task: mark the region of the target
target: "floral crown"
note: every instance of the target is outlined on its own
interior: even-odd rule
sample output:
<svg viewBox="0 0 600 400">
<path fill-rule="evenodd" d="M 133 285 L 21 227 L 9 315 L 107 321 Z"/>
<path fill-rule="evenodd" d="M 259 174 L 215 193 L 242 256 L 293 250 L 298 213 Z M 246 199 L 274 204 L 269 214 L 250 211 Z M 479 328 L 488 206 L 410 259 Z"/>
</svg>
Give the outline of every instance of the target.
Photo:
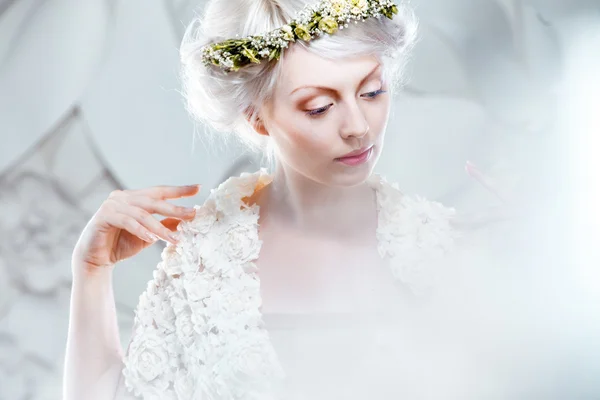
<svg viewBox="0 0 600 400">
<path fill-rule="evenodd" d="M 372 17 L 380 18 L 382 15 L 390 19 L 398 13 L 398 9 L 392 0 L 322 0 L 318 3 L 309 5 L 300 11 L 297 16 L 286 25 L 262 35 L 254 35 L 243 38 L 237 38 L 207 45 L 202 48 L 202 60 L 206 66 L 217 66 L 225 70 L 225 72 L 236 71 L 251 63 L 260 63 L 263 59 L 278 60 L 283 49 L 288 47 L 288 42 L 294 42 L 298 39 L 307 42 L 320 36 L 324 33 L 331 34 L 348 26 L 351 21 L 358 23 Z"/>
</svg>

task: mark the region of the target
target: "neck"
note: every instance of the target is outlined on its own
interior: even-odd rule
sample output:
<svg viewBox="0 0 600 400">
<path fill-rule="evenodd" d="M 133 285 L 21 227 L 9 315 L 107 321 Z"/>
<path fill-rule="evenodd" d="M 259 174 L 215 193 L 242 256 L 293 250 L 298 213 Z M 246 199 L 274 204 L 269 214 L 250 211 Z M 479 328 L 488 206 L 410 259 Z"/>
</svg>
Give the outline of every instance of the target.
<svg viewBox="0 0 600 400">
<path fill-rule="evenodd" d="M 352 187 L 333 187 L 312 180 L 287 167 L 278 165 L 274 174 L 273 181 L 268 188 L 267 198 L 269 219 L 274 219 L 306 232 L 333 235 L 337 237 L 358 233 L 365 230 L 359 227 L 371 229 L 376 221 L 376 215 L 375 196 L 374 192 L 366 182 Z"/>
</svg>

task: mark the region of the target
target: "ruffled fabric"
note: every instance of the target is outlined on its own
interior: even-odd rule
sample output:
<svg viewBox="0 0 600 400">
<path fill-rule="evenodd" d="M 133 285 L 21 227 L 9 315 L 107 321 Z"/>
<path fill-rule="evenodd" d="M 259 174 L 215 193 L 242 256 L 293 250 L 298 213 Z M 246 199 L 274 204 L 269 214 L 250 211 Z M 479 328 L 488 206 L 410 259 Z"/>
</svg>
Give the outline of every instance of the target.
<svg viewBox="0 0 600 400">
<path fill-rule="evenodd" d="M 386 257 L 390 260 L 391 271 L 394 277 L 407 286 L 416 294 L 422 294 L 438 285 L 446 255 L 454 249 L 456 241 L 460 235 L 453 227 L 451 223 L 456 215 L 456 211 L 439 203 L 417 196 L 409 196 L 402 193 L 396 183 L 391 184 L 384 178 L 374 174 L 369 181 L 371 185 L 377 193 L 378 222 L 377 235 L 379 255 Z"/>
<path fill-rule="evenodd" d="M 255 263 L 262 244 L 258 235 L 259 207 L 246 201 L 257 189 L 269 183 L 272 177 L 264 170 L 229 179 L 212 192 L 204 205 L 196 207 L 197 213 L 194 220 L 181 223 L 178 228 L 181 238 L 177 245 L 168 245 L 163 251 L 160 262 L 137 307 L 133 335 L 124 362 L 123 376 L 126 389 L 139 398 L 146 400 L 162 399 L 245 400 L 265 400 L 286 398 L 282 391 L 285 374 L 270 339 L 261 314 L 260 284 Z M 435 265 L 452 247 L 456 236 L 449 223 L 455 211 L 424 199 L 405 196 L 397 188 L 375 174 L 368 182 L 377 193 L 378 221 L 377 237 L 380 255 L 390 260 L 393 276 L 420 294 L 435 282 Z"/>
</svg>

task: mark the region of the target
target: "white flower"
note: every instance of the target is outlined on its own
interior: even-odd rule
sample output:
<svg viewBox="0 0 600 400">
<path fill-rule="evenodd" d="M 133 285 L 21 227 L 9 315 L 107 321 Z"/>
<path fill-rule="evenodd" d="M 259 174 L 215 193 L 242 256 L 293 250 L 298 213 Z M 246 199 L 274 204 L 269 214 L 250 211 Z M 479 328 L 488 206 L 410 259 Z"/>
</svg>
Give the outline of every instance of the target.
<svg viewBox="0 0 600 400">
<path fill-rule="evenodd" d="M 168 349 L 173 347 L 173 338 L 169 335 L 160 334 L 155 330 L 151 328 L 146 328 L 141 331 L 137 331 L 133 338 L 124 361 L 126 367 L 124 371 L 128 386 L 133 387 L 136 395 L 144 394 L 144 399 L 157 395 L 166 392 L 169 387 L 172 376 L 173 358 L 177 359 L 176 355 L 170 353 Z"/>
<path fill-rule="evenodd" d="M 444 257 L 454 246 L 456 235 L 450 224 L 450 220 L 455 213 L 454 209 L 446 207 L 439 203 L 427 200 L 423 198 L 406 196 L 402 194 L 396 185 L 392 185 L 382 179 L 373 183 L 378 192 L 377 196 L 379 213 L 379 221 L 377 232 L 380 255 L 390 257 L 391 269 L 394 277 L 408 286 L 416 294 L 422 293 L 436 284 L 444 261 Z"/>
<path fill-rule="evenodd" d="M 175 322 L 176 332 L 177 337 L 183 346 L 187 347 L 191 346 L 194 341 L 195 335 L 194 324 L 191 317 L 191 310 L 187 307 L 183 307 L 177 314 Z"/>
<path fill-rule="evenodd" d="M 337 17 L 343 15 L 349 5 L 349 0 L 330 0 L 330 12 L 332 16 Z"/>
<path fill-rule="evenodd" d="M 226 216 L 213 227 L 213 232 L 200 244 L 198 249 L 205 272 L 218 277 L 236 277 L 245 273 L 242 267 L 258 258 L 261 243 L 259 239 L 257 225 L 258 218 L 254 208 L 238 212 L 236 218 Z"/>
<path fill-rule="evenodd" d="M 170 277 L 168 276 L 167 275 L 165 271 L 159 268 L 160 269 L 155 269 L 153 272 L 153 280 L 156 286 L 161 287 L 162 287 L 166 286 L 169 281 Z"/>
<path fill-rule="evenodd" d="M 207 237 L 205 241 L 200 244 L 198 250 L 200 257 L 203 270 L 203 274 L 215 276 L 215 279 L 219 278 L 223 275 L 224 269 L 229 270 L 231 267 L 228 259 L 224 253 L 222 247 L 222 237 L 218 232 L 213 232 L 213 234 Z"/>
<path fill-rule="evenodd" d="M 263 168 L 258 173 L 242 173 L 238 178 L 231 178 L 224 182 L 215 190 L 211 191 L 211 198 L 215 204 L 216 210 L 220 211 L 226 215 L 232 215 L 239 211 L 244 205 L 244 199 L 251 196 L 254 193 L 258 186 L 266 184 L 271 178 Z"/>
<path fill-rule="evenodd" d="M 367 0 L 351 0 L 352 5 L 352 9 L 351 10 L 352 14 L 358 15 L 368 10 L 368 5 Z"/>
<path fill-rule="evenodd" d="M 198 244 L 201 243 L 204 236 L 187 230 L 185 230 L 179 233 L 180 239 L 178 245 L 168 244 L 167 246 L 163 251 L 163 260 L 162 267 L 166 272 L 170 272 L 174 275 L 182 274 L 194 273 L 199 270 L 200 260 L 197 249 Z"/>
<path fill-rule="evenodd" d="M 165 292 L 175 314 L 179 314 L 184 307 L 186 307 L 188 302 L 186 296 L 184 284 L 184 279 L 180 278 L 173 278 L 169 283 L 164 289 Z"/>
<path fill-rule="evenodd" d="M 182 267 L 183 261 L 181 255 L 177 252 L 177 247 L 173 246 L 166 246 L 163 250 L 161 255 L 162 259 L 159 269 L 163 269 L 166 274 L 171 276 L 178 275 L 182 273 Z"/>
<path fill-rule="evenodd" d="M 253 310 L 257 309 L 261 306 L 262 300 L 260 294 L 260 281 L 257 274 L 253 273 L 244 273 L 236 279 L 232 279 L 228 281 L 228 286 L 232 292 L 237 293 L 237 295 L 242 301 L 246 309 Z"/>
<path fill-rule="evenodd" d="M 263 167 L 258 172 L 252 173 L 245 172 L 241 174 L 239 178 L 237 179 L 240 197 L 243 198 L 252 195 L 258 186 L 265 184 L 271 181 L 271 177 Z"/>
<path fill-rule="evenodd" d="M 180 224 L 180 231 L 185 232 L 198 233 L 203 235 L 208 233 L 210 229 L 217 219 L 217 213 L 215 201 L 211 199 L 206 201 L 204 205 L 200 206 L 195 206 L 196 214 L 194 220 Z"/>
<path fill-rule="evenodd" d="M 196 398 L 205 399 L 202 395 L 198 397 L 196 393 L 197 384 L 199 381 L 198 377 L 200 376 L 201 372 L 199 367 L 193 363 L 184 368 L 178 369 L 174 382 L 174 389 L 178 399 L 181 400 L 191 400 Z"/>
<path fill-rule="evenodd" d="M 186 277 L 183 281 L 183 285 L 187 298 L 191 302 L 197 302 L 202 300 L 210 295 L 210 293 L 217 289 L 219 285 L 218 279 L 205 273 L 198 273 L 190 277 Z"/>
<path fill-rule="evenodd" d="M 223 213 L 227 215 L 231 215 L 240 210 L 242 206 L 242 202 L 236 180 L 230 179 L 220 185 L 218 189 L 211 194 L 214 198 L 216 208 Z"/>
<path fill-rule="evenodd" d="M 282 31 L 284 40 L 291 41 L 295 40 L 294 39 L 294 36 L 292 28 L 288 25 L 284 25 L 281 29 Z"/>
<path fill-rule="evenodd" d="M 221 250 L 227 259 L 238 264 L 244 264 L 258 258 L 260 247 L 260 241 L 258 235 L 257 225 L 252 223 L 241 223 L 234 226 L 223 234 L 220 238 L 222 241 L 222 246 Z"/>
<path fill-rule="evenodd" d="M 438 202 L 430 201 L 419 197 L 407 199 L 407 207 L 411 212 L 411 217 L 413 224 L 419 227 L 416 237 L 418 241 L 418 246 L 425 246 L 430 249 L 437 249 L 446 250 L 452 247 L 456 234 L 450 223 L 455 214 L 455 210 L 444 206 Z"/>
<path fill-rule="evenodd" d="M 165 332 L 173 332 L 175 328 L 174 324 L 175 318 L 175 314 L 170 304 L 169 297 L 169 293 L 163 289 L 159 290 L 165 286 L 160 286 L 152 285 L 153 291 L 151 292 L 146 291 L 140 295 L 139 302 L 136 313 L 137 317 L 142 323 L 144 325 L 154 325 L 161 330 Z"/>
<path fill-rule="evenodd" d="M 245 301 L 248 296 L 241 292 L 225 289 L 212 292 L 204 301 L 208 313 L 212 315 L 217 315 L 220 313 L 226 312 L 229 318 L 234 315 L 247 310 L 249 304 Z"/>
</svg>

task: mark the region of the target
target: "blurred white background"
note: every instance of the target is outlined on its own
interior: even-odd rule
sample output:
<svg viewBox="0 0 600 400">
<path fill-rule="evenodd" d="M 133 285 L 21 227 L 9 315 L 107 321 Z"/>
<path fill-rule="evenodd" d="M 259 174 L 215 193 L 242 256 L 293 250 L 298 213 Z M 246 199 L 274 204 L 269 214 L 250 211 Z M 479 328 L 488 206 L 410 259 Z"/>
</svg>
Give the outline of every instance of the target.
<svg viewBox="0 0 600 400">
<path fill-rule="evenodd" d="M 0 400 L 58 400 L 69 310 L 71 250 L 83 226 L 111 190 L 163 184 L 203 183 L 202 194 L 188 202 L 201 203 L 209 190 L 230 175 L 258 169 L 257 159 L 240 147 L 210 146 L 198 139 L 178 91 L 178 45 L 184 29 L 202 0 L 85 0 L 0 0 Z M 539 297 L 531 300 L 556 319 L 551 326 L 569 326 L 565 360 L 555 386 L 532 398 L 600 398 L 600 365 L 589 360 L 600 359 L 599 347 L 598 324 L 589 317 L 600 311 L 598 245 L 600 214 L 600 163 L 596 161 L 600 145 L 600 0 L 416 0 L 412 2 L 420 21 L 420 37 L 407 72 L 408 85 L 394 103 L 386 145 L 378 171 L 399 184 L 404 191 L 423 195 L 466 211 L 482 211 L 497 199 L 466 175 L 463 166 L 468 159 L 499 181 L 502 187 L 533 208 L 534 223 L 519 232 L 518 238 L 544 238 L 530 247 L 522 247 L 517 256 L 530 268 L 520 270 L 510 260 L 493 258 L 492 253 L 503 249 L 493 234 L 483 237 L 493 261 L 481 268 L 498 268 L 492 276 L 520 288 L 532 282 L 546 282 L 541 294 L 555 293 L 556 305 Z M 161 254 L 159 244 L 117 267 L 115 288 L 123 345 L 128 341 L 135 305 Z"/>
</svg>

